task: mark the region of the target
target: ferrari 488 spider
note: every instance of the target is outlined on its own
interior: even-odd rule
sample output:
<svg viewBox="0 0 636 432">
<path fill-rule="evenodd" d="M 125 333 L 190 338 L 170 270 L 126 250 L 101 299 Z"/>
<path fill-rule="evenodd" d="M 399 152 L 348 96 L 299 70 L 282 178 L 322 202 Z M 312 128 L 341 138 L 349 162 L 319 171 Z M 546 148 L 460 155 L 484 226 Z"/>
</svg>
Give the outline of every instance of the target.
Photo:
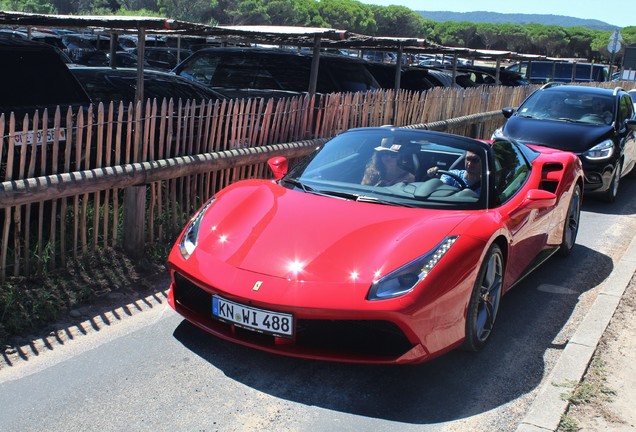
<svg viewBox="0 0 636 432">
<path fill-rule="evenodd" d="M 531 147 L 504 139 L 488 142 L 437 132 L 384 127 L 355 129 L 342 133 L 289 169 L 283 156 L 268 161 L 275 179 L 242 180 L 215 194 L 189 221 L 168 258 L 172 281 L 168 301 L 175 310 L 197 326 L 221 338 L 265 351 L 304 358 L 361 363 L 415 363 L 425 361 L 460 346 L 477 352 L 491 335 L 502 295 L 555 252 L 567 256 L 574 245 L 578 229 L 583 183 L 582 166 L 576 155 L 554 149 Z"/>
</svg>

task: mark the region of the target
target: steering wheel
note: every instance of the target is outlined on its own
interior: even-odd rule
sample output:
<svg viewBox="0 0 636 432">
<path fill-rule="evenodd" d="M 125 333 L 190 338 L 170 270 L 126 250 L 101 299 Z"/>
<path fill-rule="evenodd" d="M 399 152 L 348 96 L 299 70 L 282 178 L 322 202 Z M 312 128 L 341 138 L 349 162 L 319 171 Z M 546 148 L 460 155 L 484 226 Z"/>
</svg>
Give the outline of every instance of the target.
<svg viewBox="0 0 636 432">
<path fill-rule="evenodd" d="M 456 180 L 459 185 L 460 190 L 467 188 L 467 186 L 463 178 L 456 174 L 449 171 L 443 170 L 437 170 L 435 175 L 446 175 Z"/>
</svg>

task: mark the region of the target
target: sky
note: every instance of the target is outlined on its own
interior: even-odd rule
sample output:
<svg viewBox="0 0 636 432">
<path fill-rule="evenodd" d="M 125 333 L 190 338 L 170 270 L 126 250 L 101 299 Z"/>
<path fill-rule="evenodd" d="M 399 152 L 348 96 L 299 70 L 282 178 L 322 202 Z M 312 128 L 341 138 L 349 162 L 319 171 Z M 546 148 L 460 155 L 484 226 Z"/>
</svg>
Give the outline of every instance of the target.
<svg viewBox="0 0 636 432">
<path fill-rule="evenodd" d="M 556 0 L 509 1 L 497 0 L 451 0 L 447 1 L 405 0 L 359 0 L 363 3 L 385 6 L 392 5 L 400 5 L 416 11 L 440 11 L 463 12 L 484 11 L 502 13 L 542 14 L 561 15 L 585 19 L 596 19 L 618 27 L 636 26 L 636 0 L 611 0 L 606 3 L 598 0 L 578 0 L 574 1 Z"/>
</svg>

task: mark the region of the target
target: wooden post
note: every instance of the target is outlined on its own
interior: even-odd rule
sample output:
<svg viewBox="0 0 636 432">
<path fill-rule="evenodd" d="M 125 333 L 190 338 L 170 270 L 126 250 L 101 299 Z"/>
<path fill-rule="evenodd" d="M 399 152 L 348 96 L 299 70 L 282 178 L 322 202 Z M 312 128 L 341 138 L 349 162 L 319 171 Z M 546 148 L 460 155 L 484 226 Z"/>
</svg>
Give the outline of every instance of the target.
<svg viewBox="0 0 636 432">
<path fill-rule="evenodd" d="M 144 223 L 145 217 L 146 185 L 128 187 L 124 191 L 124 200 L 123 245 L 124 251 L 131 257 L 137 259 L 143 257 L 145 245 L 144 239 L 145 229 Z M 139 106 L 138 103 L 143 100 L 144 88 L 144 76 L 143 61 L 145 53 L 145 28 L 138 28 L 138 46 L 137 87 L 135 97 L 135 106 Z M 136 150 L 134 153 L 140 158 L 142 141 L 139 133 L 136 133 L 134 145 Z M 136 124 L 140 127 L 141 121 Z M 142 162 L 139 160 L 134 160 L 134 162 Z M 139 113 L 136 109 L 134 113 Z M 143 104 L 141 104 L 142 108 L 143 113 Z"/>
<path fill-rule="evenodd" d="M 138 259 L 143 257 L 145 250 L 144 233 L 145 235 L 144 214 L 146 195 L 146 185 L 132 186 L 125 189 L 124 200 L 123 242 L 124 250 L 127 255 L 134 259 Z"/>
<path fill-rule="evenodd" d="M 312 60 L 311 66 L 309 87 L 308 92 L 310 95 L 314 95 L 316 92 L 319 67 L 320 53 L 320 49 L 321 43 L 320 36 L 314 35 L 314 40 Z"/>
</svg>

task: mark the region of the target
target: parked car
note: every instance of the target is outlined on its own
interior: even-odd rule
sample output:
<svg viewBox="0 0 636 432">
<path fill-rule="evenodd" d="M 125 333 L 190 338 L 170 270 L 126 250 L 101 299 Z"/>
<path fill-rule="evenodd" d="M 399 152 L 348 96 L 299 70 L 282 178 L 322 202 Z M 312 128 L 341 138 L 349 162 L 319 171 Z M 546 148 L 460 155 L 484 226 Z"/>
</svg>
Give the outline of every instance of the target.
<svg viewBox="0 0 636 432">
<path fill-rule="evenodd" d="M 223 47 L 200 49 L 176 67 L 173 71 L 180 76 L 199 81 L 231 98 L 246 97 L 282 97 L 302 94 L 309 90 L 312 56 L 290 50 L 277 49 Z M 362 60 L 340 55 L 321 54 L 317 85 L 317 93 L 352 92 L 371 90 L 381 88 Z"/>
<path fill-rule="evenodd" d="M 527 144 L 535 144 L 576 153 L 582 162 L 585 173 L 585 192 L 602 194 L 609 201 L 614 201 L 618 192 L 620 179 L 626 175 L 636 176 L 636 121 L 633 102 L 629 94 L 621 88 L 609 89 L 582 86 L 554 85 L 547 85 L 532 93 L 518 108 L 504 108 L 502 112 L 507 121 L 503 127 L 496 131 L 494 136 L 511 138 Z"/>
<path fill-rule="evenodd" d="M 606 67 L 600 64 L 566 62 L 538 61 L 529 62 L 525 61 L 516 63 L 509 66 L 506 69 L 513 72 L 519 73 L 523 78 L 531 83 L 540 84 L 551 82 L 602 82 L 607 81 L 607 71 Z"/>
<path fill-rule="evenodd" d="M 179 62 L 184 60 L 192 54 L 192 50 L 184 49 L 177 50 L 176 48 L 164 47 L 145 47 L 144 54 L 145 61 L 152 67 L 156 69 L 168 71 L 176 67 Z M 134 48 L 129 51 L 138 57 L 138 48 Z"/>
<path fill-rule="evenodd" d="M 100 35 L 81 33 L 69 33 L 61 35 L 61 39 L 68 50 L 74 50 L 79 49 L 86 50 L 109 51 L 111 42 L 110 37 L 106 35 L 98 34 Z M 121 46 L 117 45 L 115 50 L 124 50 Z"/>
<path fill-rule="evenodd" d="M 277 156 L 269 161 L 276 181 L 252 179 L 235 183 L 211 197 L 193 217 L 175 243 L 168 260 L 172 280 L 167 302 L 191 323 L 220 338 L 272 353 L 313 359 L 365 363 L 414 363 L 427 361 L 457 347 L 478 352 L 493 333 L 501 299 L 521 278 L 554 253 L 568 255 L 575 245 L 580 215 L 582 175 L 581 162 L 574 154 L 503 140 L 487 143 L 466 137 L 421 130 L 382 127 L 354 129 L 338 135 L 287 172 L 287 159 Z M 370 162 L 379 159 L 409 172 L 410 180 L 387 185 L 363 182 Z M 467 163 L 481 178 L 478 189 L 458 183 L 454 187 L 439 178 L 428 178 L 429 167 L 443 168 L 447 174 Z"/>
<path fill-rule="evenodd" d="M 199 117 L 191 119 L 178 110 L 180 100 L 185 104 L 187 100 L 199 107 L 203 103 L 213 102 L 225 98 L 213 90 L 198 83 L 170 73 L 153 70 L 144 70 L 144 100 L 155 99 L 161 104 L 164 100 L 168 101 L 172 98 L 175 102 L 172 120 L 176 131 L 178 121 L 183 122 L 180 129 L 192 131 L 193 136 L 197 136 L 204 123 Z M 135 97 L 137 85 L 137 70 L 132 68 L 88 67 L 70 66 L 70 71 L 84 87 L 95 104 L 102 102 L 107 106 L 111 101 L 115 103 L 114 109 L 119 111 L 119 102 L 123 102 L 124 113 L 128 111 L 130 103 L 135 101 Z M 162 153 L 159 138 L 148 145 L 152 146 L 153 154 L 159 157 L 170 157 L 176 155 L 177 148 L 176 143 L 183 138 L 174 133 L 171 137 L 171 142 L 170 153 Z M 166 131 L 161 128 L 161 121 L 156 121 L 155 138 Z M 112 160 L 116 160 L 117 155 L 113 148 Z M 128 155 L 121 153 L 121 159 L 125 161 Z"/>
<path fill-rule="evenodd" d="M 132 68 L 88 67 L 70 66 L 70 71 L 81 84 L 90 96 L 94 103 L 122 102 L 126 103 L 133 102 L 135 97 L 137 77 L 137 70 Z M 170 73 L 153 70 L 144 70 L 144 94 L 145 98 L 161 100 L 165 99 L 201 101 L 214 101 L 225 98 L 213 90 L 199 83 Z"/>
<path fill-rule="evenodd" d="M 37 148 L 35 169 L 33 175 L 38 176 L 52 173 L 55 162 L 51 151 L 46 152 L 47 157 L 44 168 L 41 163 L 42 145 L 50 146 L 57 140 L 61 149 L 71 137 L 71 131 L 67 131 L 63 125 L 55 129 L 54 118 L 55 110 L 59 105 L 64 116 L 70 106 L 74 113 L 91 105 L 91 100 L 86 92 L 70 71 L 55 47 L 49 45 L 28 40 L 12 38 L 0 38 L 0 57 L 9 67 L 0 67 L 0 80 L 3 90 L 0 99 L 0 113 L 5 116 L 5 134 L 8 133 L 9 122 L 11 113 L 15 115 L 15 132 L 13 136 L 15 147 L 13 177 L 17 174 L 18 163 L 22 152 L 29 156 L 34 147 L 30 144 L 35 143 Z M 8 149 L 7 134 L 0 138 L 5 141 L 2 146 L 0 179 L 5 180 L 7 175 L 6 156 Z M 28 114 L 30 123 L 36 111 L 39 115 L 39 124 L 37 130 L 33 130 L 32 124 L 23 125 L 23 118 Z M 45 134 L 42 122 L 43 110 L 48 110 L 48 121 Z"/>
<path fill-rule="evenodd" d="M 495 85 L 497 78 L 497 71 L 495 67 L 481 66 L 458 66 L 456 69 L 459 74 L 463 77 L 460 83 L 463 87 L 469 87 L 483 85 Z M 530 84 L 520 74 L 504 68 L 499 68 L 499 79 L 500 85 L 509 86 L 517 86 Z M 448 70 L 452 70 L 452 66 L 443 66 L 442 69 Z"/>
<path fill-rule="evenodd" d="M 400 88 L 405 90 L 418 91 L 428 90 L 434 87 L 453 87 L 452 76 L 449 72 L 429 68 L 413 66 L 401 66 Z M 373 62 L 369 62 L 367 66 L 382 88 L 389 89 L 395 88 L 395 69 L 397 65 Z"/>
<path fill-rule="evenodd" d="M 128 51 L 117 51 L 115 54 L 115 60 L 116 61 L 112 62 L 110 53 L 106 53 L 108 60 L 108 66 L 128 68 L 129 67 L 137 67 L 138 61 L 138 57 Z M 144 69 L 152 69 L 151 65 L 146 61 L 144 61 Z"/>
<path fill-rule="evenodd" d="M 54 34 L 32 30 L 30 34 L 26 31 L 6 29 L 0 29 L 0 37 L 10 37 L 18 39 L 27 40 L 31 40 L 36 42 L 45 43 L 49 45 L 53 46 L 59 49 L 64 49 L 65 47 L 60 37 Z"/>
</svg>

